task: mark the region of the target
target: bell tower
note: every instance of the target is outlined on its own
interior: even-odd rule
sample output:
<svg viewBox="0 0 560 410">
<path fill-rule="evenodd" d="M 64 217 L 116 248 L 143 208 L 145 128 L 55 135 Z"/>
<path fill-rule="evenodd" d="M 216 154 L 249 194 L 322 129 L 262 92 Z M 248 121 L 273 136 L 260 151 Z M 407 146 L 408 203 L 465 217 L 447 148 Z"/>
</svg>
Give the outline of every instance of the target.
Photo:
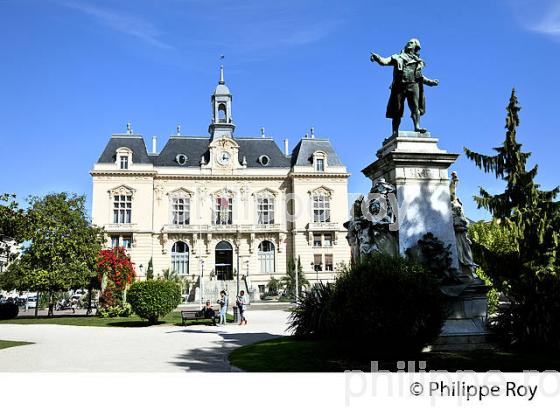
<svg viewBox="0 0 560 410">
<path fill-rule="evenodd" d="M 232 96 L 229 89 L 225 84 L 223 64 L 220 68 L 220 80 L 211 97 L 213 113 L 212 118 L 212 122 L 209 127 L 209 131 L 212 140 L 226 137 L 233 138 L 233 134 L 235 127 L 232 118 Z"/>
</svg>

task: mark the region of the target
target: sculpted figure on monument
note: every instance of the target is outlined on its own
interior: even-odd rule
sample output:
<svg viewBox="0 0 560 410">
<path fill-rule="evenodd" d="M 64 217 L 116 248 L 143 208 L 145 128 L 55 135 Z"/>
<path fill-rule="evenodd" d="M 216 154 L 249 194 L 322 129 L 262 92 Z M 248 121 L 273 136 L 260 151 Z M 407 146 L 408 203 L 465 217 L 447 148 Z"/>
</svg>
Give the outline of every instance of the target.
<svg viewBox="0 0 560 410">
<path fill-rule="evenodd" d="M 464 214 L 462 204 L 456 194 L 457 185 L 459 180 L 456 172 L 451 172 L 450 192 L 451 206 L 453 218 L 453 223 L 455 232 L 458 258 L 462 272 L 472 278 L 477 278 L 475 271 L 478 265 L 474 263 L 470 240 L 467 235 L 468 221 Z"/>
<path fill-rule="evenodd" d="M 437 86 L 439 81 L 426 78 L 422 73 L 422 68 L 426 65 L 419 55 L 419 51 L 421 47 L 418 39 L 413 38 L 406 43 L 405 47 L 399 54 L 395 54 L 385 58 L 373 52 L 371 54 L 370 60 L 384 66 L 393 65 L 393 81 L 391 85 L 391 91 L 386 113 L 386 117 L 392 119 L 392 129 L 393 135 L 397 135 L 400 124 L 404 111 L 404 104 L 406 100 L 410 109 L 415 131 L 422 133 L 427 133 L 426 129 L 420 127 L 420 116 L 425 113 L 425 107 L 424 84 L 431 86 Z"/>
<path fill-rule="evenodd" d="M 395 256 L 398 254 L 398 244 L 396 232 L 391 229 L 396 220 L 396 214 L 393 209 L 392 203 L 396 202 L 390 197 L 396 191 L 394 186 L 385 182 L 384 178 L 380 178 L 371 189 L 367 199 L 361 196 L 354 202 L 352 213 L 352 219 L 344 223 L 344 227 L 348 229 L 347 239 L 351 248 L 352 262 L 357 263 L 364 257 L 378 252 Z"/>
</svg>

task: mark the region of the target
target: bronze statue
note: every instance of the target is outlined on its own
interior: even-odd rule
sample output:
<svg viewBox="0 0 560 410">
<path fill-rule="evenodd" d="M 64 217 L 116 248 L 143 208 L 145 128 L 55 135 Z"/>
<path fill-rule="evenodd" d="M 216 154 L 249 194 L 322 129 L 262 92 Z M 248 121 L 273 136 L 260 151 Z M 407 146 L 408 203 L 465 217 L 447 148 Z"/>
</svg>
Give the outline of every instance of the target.
<svg viewBox="0 0 560 410">
<path fill-rule="evenodd" d="M 392 119 L 392 129 L 393 135 L 397 135 L 404 109 L 405 98 L 409 107 L 414 125 L 414 130 L 421 133 L 427 133 L 426 129 L 420 127 L 420 116 L 425 113 L 425 100 L 423 86 L 425 84 L 429 86 L 437 86 L 440 81 L 429 79 L 423 76 L 422 69 L 425 65 L 423 60 L 419 57 L 420 44 L 419 40 L 413 38 L 407 42 L 404 49 L 399 53 L 386 58 L 372 52 L 370 60 L 384 66 L 393 65 L 393 79 L 389 101 L 387 106 L 386 117 Z"/>
</svg>

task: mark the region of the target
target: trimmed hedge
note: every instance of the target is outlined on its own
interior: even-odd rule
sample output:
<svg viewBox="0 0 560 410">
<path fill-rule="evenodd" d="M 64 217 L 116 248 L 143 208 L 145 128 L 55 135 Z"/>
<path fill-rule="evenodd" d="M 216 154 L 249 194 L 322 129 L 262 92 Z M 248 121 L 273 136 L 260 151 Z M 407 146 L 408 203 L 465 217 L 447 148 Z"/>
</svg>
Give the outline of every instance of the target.
<svg viewBox="0 0 560 410">
<path fill-rule="evenodd" d="M 16 304 L 12 303 L 7 303 L 3 304 L 0 304 L 0 320 L 4 320 L 13 319 L 17 317 L 19 313 L 19 308 Z"/>
<path fill-rule="evenodd" d="M 165 316 L 176 308 L 181 301 L 181 290 L 179 284 L 166 280 L 156 279 L 158 280 L 148 280 L 140 282 L 135 282 L 131 287 L 127 294 L 127 300 L 130 304 L 134 313 L 144 319 L 147 319 L 150 324 L 156 324 L 159 317 Z"/>
</svg>

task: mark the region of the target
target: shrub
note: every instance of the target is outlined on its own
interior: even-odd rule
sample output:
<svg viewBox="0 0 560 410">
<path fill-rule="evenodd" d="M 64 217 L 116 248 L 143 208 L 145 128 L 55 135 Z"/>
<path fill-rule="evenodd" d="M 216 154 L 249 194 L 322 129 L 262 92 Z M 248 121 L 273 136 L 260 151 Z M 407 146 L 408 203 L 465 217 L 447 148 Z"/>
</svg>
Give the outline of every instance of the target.
<svg viewBox="0 0 560 410">
<path fill-rule="evenodd" d="M 296 336 L 302 336 L 329 335 L 328 327 L 329 325 L 328 313 L 329 313 L 328 304 L 332 297 L 334 290 L 334 284 L 330 283 L 325 284 L 320 282 L 307 291 L 303 291 L 301 298 L 297 301 L 297 306 L 289 317 L 291 322 L 289 329 L 293 330 Z"/>
<path fill-rule="evenodd" d="M 112 317 L 129 317 L 132 313 L 132 306 L 128 303 L 122 305 L 118 305 L 110 306 L 100 307 L 97 311 L 98 316 L 105 318 Z"/>
<path fill-rule="evenodd" d="M 377 254 L 355 266 L 338 277 L 332 288 L 328 286 L 317 287 L 303 294 L 296 310 L 292 315 L 292 329 L 296 335 L 308 335 L 333 338 L 345 343 L 351 343 L 353 348 L 372 350 L 379 354 L 418 352 L 438 336 L 446 316 L 446 302 L 439 288 L 436 278 L 420 265 L 400 257 L 394 257 Z"/>
<path fill-rule="evenodd" d="M 13 303 L 6 303 L 4 304 L 0 304 L 0 320 L 2 320 L 13 319 L 17 317 L 19 312 L 19 309 L 17 305 Z"/>
<path fill-rule="evenodd" d="M 150 324 L 156 324 L 159 317 L 164 316 L 172 311 L 178 306 L 181 301 L 181 292 L 179 284 L 171 281 L 163 280 L 148 280 L 134 283 L 129 290 L 127 298 L 131 305 L 134 312 L 143 319 L 147 319 Z"/>
</svg>

